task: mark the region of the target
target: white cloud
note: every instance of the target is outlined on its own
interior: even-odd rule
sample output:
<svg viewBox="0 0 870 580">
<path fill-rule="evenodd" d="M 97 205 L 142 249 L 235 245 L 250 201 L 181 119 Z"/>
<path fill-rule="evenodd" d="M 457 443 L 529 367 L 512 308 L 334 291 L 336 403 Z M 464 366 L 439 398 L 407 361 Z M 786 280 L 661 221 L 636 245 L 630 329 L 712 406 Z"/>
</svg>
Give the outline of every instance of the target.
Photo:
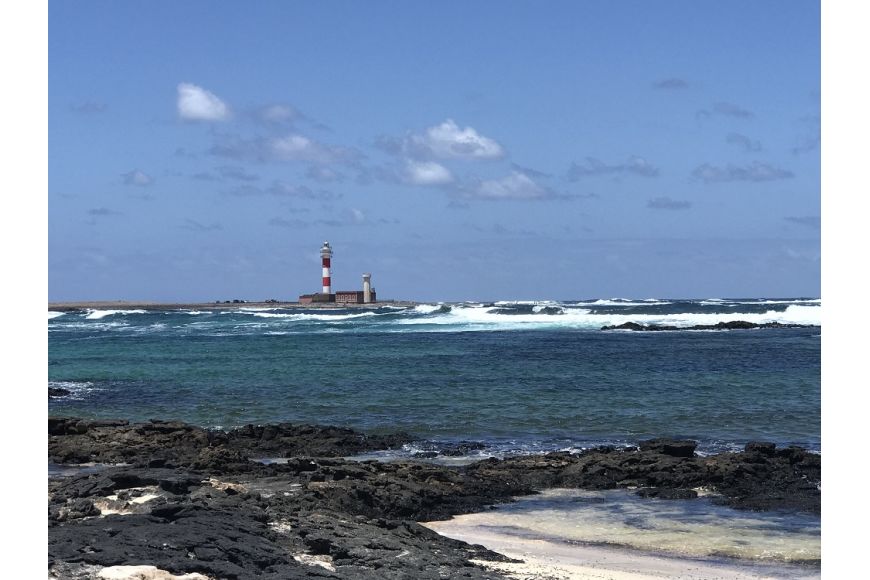
<svg viewBox="0 0 870 580">
<path fill-rule="evenodd" d="M 280 160 L 293 161 L 305 161 L 322 164 L 339 163 L 350 163 L 358 159 L 361 155 L 356 151 L 345 147 L 325 145 L 299 134 L 292 134 L 286 137 L 271 139 L 269 143 L 270 155 Z"/>
<path fill-rule="evenodd" d="M 219 121 L 227 119 L 230 113 L 229 108 L 220 98 L 203 88 L 189 83 L 180 83 L 177 88 L 178 93 L 177 106 L 179 117 L 186 120 L 203 121 Z"/>
<path fill-rule="evenodd" d="M 608 164 L 592 157 L 587 157 L 584 163 L 573 162 L 568 172 L 568 180 L 575 181 L 585 177 L 592 177 L 606 175 L 634 175 L 646 177 L 657 177 L 659 174 L 659 170 L 643 157 L 635 156 L 631 156 L 624 163 Z"/>
<path fill-rule="evenodd" d="M 791 171 L 767 164 L 756 162 L 746 166 L 735 166 L 730 164 L 725 167 L 713 166 L 709 164 L 699 165 L 692 173 L 693 177 L 707 183 L 742 181 L 761 182 L 792 178 L 794 175 Z"/>
<path fill-rule="evenodd" d="M 136 169 L 122 175 L 125 185 L 131 185 L 143 187 L 151 185 L 153 182 L 153 178 L 141 171 Z"/>
<path fill-rule="evenodd" d="M 276 156 L 287 159 L 309 159 L 314 156 L 318 155 L 318 145 L 303 135 L 294 134 L 286 137 L 273 139 L 271 142 L 271 147 Z"/>
<path fill-rule="evenodd" d="M 417 138 L 431 150 L 435 156 L 447 158 L 498 158 L 504 156 L 504 151 L 500 144 L 492 139 L 478 134 L 476 130 L 471 127 L 460 128 L 451 118 L 441 124 L 427 129 L 425 135 Z"/>
<path fill-rule="evenodd" d="M 513 170 L 510 175 L 500 179 L 481 181 L 474 187 L 465 191 L 471 196 L 483 199 L 497 200 L 502 199 L 540 199 L 553 197 L 552 191 L 540 185 L 523 173 Z"/>
<path fill-rule="evenodd" d="M 364 213 L 360 210 L 355 208 L 350 208 L 350 219 L 355 223 L 360 223 L 364 222 L 366 218 Z"/>
<path fill-rule="evenodd" d="M 291 121 L 299 117 L 299 113 L 295 108 L 285 105 L 276 104 L 262 108 L 259 112 L 259 116 L 263 121 L 271 123 L 282 123 Z"/>
<path fill-rule="evenodd" d="M 378 146 L 392 154 L 418 159 L 494 159 L 503 157 L 505 152 L 502 146 L 493 139 L 481 135 L 472 127 L 460 128 L 452 119 L 448 119 L 442 123 L 428 128 L 421 134 L 409 134 L 401 138 L 383 137 L 379 139 Z"/>
<path fill-rule="evenodd" d="M 406 162 L 405 173 L 405 180 L 409 183 L 416 185 L 441 185 L 453 182 L 454 179 L 452 173 L 445 167 L 439 163 L 428 161 L 418 162 L 410 160 Z"/>
</svg>

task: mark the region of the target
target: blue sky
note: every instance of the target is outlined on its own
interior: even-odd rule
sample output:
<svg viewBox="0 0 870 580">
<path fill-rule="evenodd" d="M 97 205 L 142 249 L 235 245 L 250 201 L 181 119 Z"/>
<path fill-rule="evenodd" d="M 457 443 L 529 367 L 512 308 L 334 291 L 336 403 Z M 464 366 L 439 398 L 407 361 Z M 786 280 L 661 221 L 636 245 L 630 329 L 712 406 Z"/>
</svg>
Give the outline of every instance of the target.
<svg viewBox="0 0 870 580">
<path fill-rule="evenodd" d="M 48 42 L 49 300 L 160 300 L 289 299 L 320 288 L 319 248 L 324 239 L 332 243 L 334 288 L 357 289 L 368 271 L 381 298 L 429 300 L 560 299 L 611 297 L 819 296 L 820 288 L 820 42 L 818 2 L 414 2 L 84 2 L 49 2 Z"/>
</svg>

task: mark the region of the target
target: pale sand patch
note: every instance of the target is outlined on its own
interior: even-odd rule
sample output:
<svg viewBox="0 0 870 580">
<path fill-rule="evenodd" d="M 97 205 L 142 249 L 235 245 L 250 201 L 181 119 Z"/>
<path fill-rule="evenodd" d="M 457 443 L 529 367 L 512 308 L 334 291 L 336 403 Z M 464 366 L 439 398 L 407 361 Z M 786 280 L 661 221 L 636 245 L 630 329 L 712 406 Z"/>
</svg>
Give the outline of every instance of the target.
<svg viewBox="0 0 870 580">
<path fill-rule="evenodd" d="M 161 496 L 156 486 L 149 486 L 138 488 L 130 488 L 124 491 L 133 492 L 137 492 L 142 494 L 126 500 L 119 499 L 118 495 L 111 495 L 100 499 L 94 500 L 94 506 L 101 511 L 101 516 L 112 515 L 112 514 L 121 515 L 130 515 L 138 512 L 131 506 L 136 506 L 144 504 Z"/>
<path fill-rule="evenodd" d="M 319 555 L 299 554 L 294 556 L 295 560 L 301 563 L 312 566 L 319 566 L 331 571 L 335 571 L 335 567 L 332 562 L 332 557 L 328 555 Z"/>
<path fill-rule="evenodd" d="M 480 565 L 503 572 L 518 580 L 658 580 L 665 578 L 683 580 L 721 580 L 784 579 L 806 580 L 820 578 L 819 572 L 795 567 L 771 567 L 768 572 L 763 565 L 758 566 L 708 562 L 686 558 L 666 557 L 636 551 L 613 548 L 570 544 L 540 539 L 522 538 L 464 523 L 461 516 L 444 522 L 430 522 L 422 524 L 442 535 L 472 544 L 479 544 L 511 558 L 523 560 L 523 563 L 507 563 L 476 561 Z"/>
<path fill-rule="evenodd" d="M 269 523 L 269 527 L 279 533 L 289 533 L 292 529 L 291 525 L 288 521 L 282 520 Z"/>
<path fill-rule="evenodd" d="M 138 566 L 113 566 L 104 568 L 98 573 L 98 578 L 106 580 L 209 580 L 209 577 L 203 575 L 198 573 L 192 573 L 181 575 L 174 575 L 167 571 L 159 569 L 154 566 L 146 565 L 140 565 Z"/>
<path fill-rule="evenodd" d="M 249 490 L 244 486 L 239 484 L 221 481 L 211 476 L 207 481 L 210 486 L 216 489 L 223 491 L 230 489 L 238 493 L 245 493 Z"/>
</svg>

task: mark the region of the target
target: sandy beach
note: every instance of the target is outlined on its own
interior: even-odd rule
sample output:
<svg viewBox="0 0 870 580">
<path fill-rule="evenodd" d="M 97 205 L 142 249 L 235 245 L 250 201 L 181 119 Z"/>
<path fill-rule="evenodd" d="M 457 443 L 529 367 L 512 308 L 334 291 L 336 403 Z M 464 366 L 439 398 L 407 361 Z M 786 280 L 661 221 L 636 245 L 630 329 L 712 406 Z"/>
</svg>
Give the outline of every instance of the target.
<svg viewBox="0 0 870 580">
<path fill-rule="evenodd" d="M 448 521 L 429 522 L 424 525 L 444 536 L 473 544 L 478 544 L 513 559 L 522 560 L 522 563 L 475 561 L 488 569 L 500 571 L 517 580 L 547 579 L 552 580 L 657 580 L 664 578 L 687 580 L 738 580 L 768 578 L 813 579 L 820 578 L 820 571 L 798 566 L 760 564 L 725 561 L 715 561 L 667 556 L 614 547 L 571 544 L 543 539 L 531 539 L 518 537 L 478 523 L 485 514 L 469 514 L 456 517 Z"/>
</svg>

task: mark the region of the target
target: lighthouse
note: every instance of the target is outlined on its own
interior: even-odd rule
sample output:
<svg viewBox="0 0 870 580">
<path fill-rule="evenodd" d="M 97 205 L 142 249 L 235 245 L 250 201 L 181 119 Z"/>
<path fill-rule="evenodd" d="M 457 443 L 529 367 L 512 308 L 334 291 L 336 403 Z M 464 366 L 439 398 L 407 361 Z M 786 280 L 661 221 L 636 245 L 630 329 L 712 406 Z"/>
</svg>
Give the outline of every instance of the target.
<svg viewBox="0 0 870 580">
<path fill-rule="evenodd" d="M 331 260 L 333 251 L 328 241 L 324 241 L 320 251 L 322 262 L 322 292 L 311 294 L 303 294 L 299 296 L 299 302 L 303 304 L 324 303 L 353 304 L 362 304 L 377 303 L 377 298 L 375 289 L 371 287 L 371 273 L 363 273 L 363 290 L 353 290 L 337 291 L 333 294 L 331 276 Z"/>
<path fill-rule="evenodd" d="M 332 294 L 331 279 L 331 259 L 333 252 L 328 241 L 325 241 L 320 252 L 322 260 L 322 293 L 328 296 L 328 295 Z"/>
</svg>

